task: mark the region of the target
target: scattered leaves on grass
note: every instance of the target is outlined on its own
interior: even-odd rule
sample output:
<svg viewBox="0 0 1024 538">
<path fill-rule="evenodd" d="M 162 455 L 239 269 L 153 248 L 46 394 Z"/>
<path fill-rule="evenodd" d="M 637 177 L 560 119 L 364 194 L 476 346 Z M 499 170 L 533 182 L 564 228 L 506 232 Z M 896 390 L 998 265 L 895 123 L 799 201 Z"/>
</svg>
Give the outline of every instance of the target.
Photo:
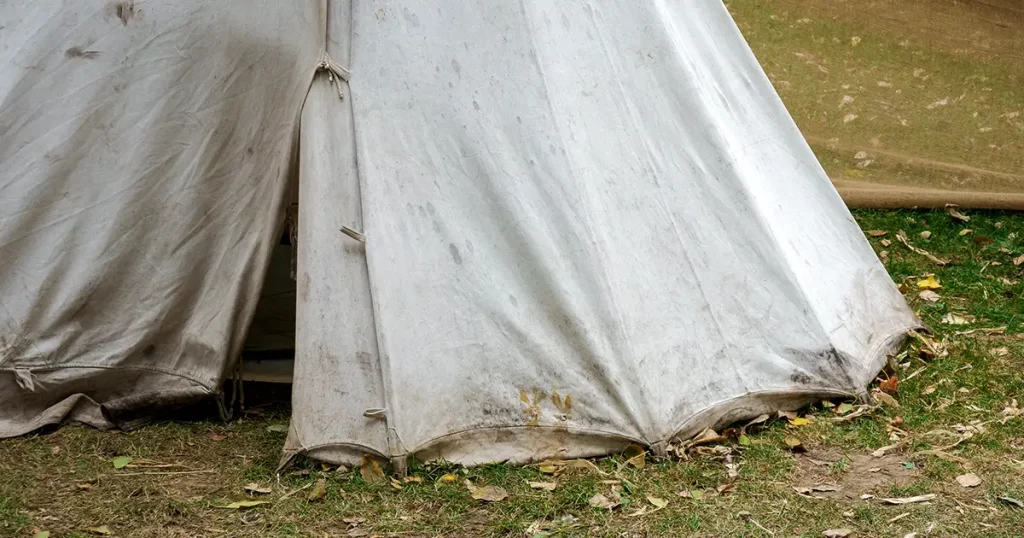
<svg viewBox="0 0 1024 538">
<path fill-rule="evenodd" d="M 239 501 L 231 503 L 224 505 L 215 506 L 216 508 L 238 510 L 242 510 L 252 508 L 263 505 L 269 504 L 269 501 L 255 500 L 250 500 L 248 501 Z"/>
<path fill-rule="evenodd" d="M 843 528 L 841 529 L 829 529 L 822 532 L 822 536 L 829 538 L 846 538 L 852 536 L 852 530 Z"/>
<path fill-rule="evenodd" d="M 935 499 L 938 496 L 935 494 L 925 494 L 916 496 L 900 498 L 884 498 L 880 500 L 885 504 L 898 505 L 927 502 Z"/>
<path fill-rule="evenodd" d="M 480 487 L 476 486 L 469 480 L 465 480 L 464 483 L 470 494 L 473 499 L 488 502 L 500 502 L 508 497 L 507 491 L 498 486 L 486 486 Z"/>
<path fill-rule="evenodd" d="M 1024 254 L 1022 254 L 1022 255 L 1018 257 L 1013 259 L 1013 263 L 1015 267 L 1016 266 L 1024 265 Z"/>
<path fill-rule="evenodd" d="M 870 236 L 873 237 L 883 237 L 889 233 L 888 231 L 884 230 L 869 230 L 865 232 Z"/>
<path fill-rule="evenodd" d="M 318 502 L 323 500 L 326 496 L 327 489 L 326 485 L 326 481 L 323 477 L 315 482 L 315 483 L 310 491 L 307 495 L 307 501 L 312 502 Z"/>
<path fill-rule="evenodd" d="M 929 290 L 924 290 L 918 294 L 921 299 L 933 303 L 937 302 L 942 298 L 939 294 L 933 291 Z"/>
<path fill-rule="evenodd" d="M 906 247 L 913 252 L 914 252 L 925 257 L 937 265 L 942 266 L 948 265 L 949 261 L 937 257 L 925 250 L 915 246 L 910 243 L 905 231 L 901 230 L 896 234 L 897 240 L 901 242 Z"/>
<path fill-rule="evenodd" d="M 918 289 L 925 290 L 933 290 L 943 288 L 939 282 L 934 275 L 930 275 L 925 278 L 918 281 L 917 284 Z"/>
<path fill-rule="evenodd" d="M 963 474 L 956 477 L 956 482 L 961 486 L 967 488 L 975 487 L 981 484 L 982 480 L 976 474 L 972 473 L 966 473 L 968 474 Z"/>
<path fill-rule="evenodd" d="M 547 491 L 554 491 L 557 487 L 557 482 L 528 482 L 531 489 L 535 489 Z"/>
<path fill-rule="evenodd" d="M 250 483 L 243 487 L 244 491 L 253 495 L 264 495 L 269 494 L 272 492 L 271 488 L 262 486 L 256 483 Z"/>
<path fill-rule="evenodd" d="M 378 484 L 386 482 L 387 480 L 381 467 L 372 456 L 368 454 L 364 454 L 360 466 L 360 476 L 362 477 L 363 481 L 369 484 Z"/>
<path fill-rule="evenodd" d="M 797 427 L 809 425 L 812 421 L 810 419 L 802 417 L 798 417 L 790 420 L 788 425 L 792 426 Z"/>
<path fill-rule="evenodd" d="M 134 461 L 134 458 L 129 456 L 121 456 L 113 459 L 112 462 L 114 469 L 122 469 Z"/>
</svg>

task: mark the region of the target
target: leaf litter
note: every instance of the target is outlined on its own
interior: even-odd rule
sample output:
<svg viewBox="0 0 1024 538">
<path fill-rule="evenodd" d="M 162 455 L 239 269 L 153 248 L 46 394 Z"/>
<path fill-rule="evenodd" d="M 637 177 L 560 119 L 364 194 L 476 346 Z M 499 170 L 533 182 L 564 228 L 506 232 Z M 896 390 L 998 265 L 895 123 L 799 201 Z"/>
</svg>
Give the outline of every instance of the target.
<svg viewBox="0 0 1024 538">
<path fill-rule="evenodd" d="M 474 485 L 468 478 L 464 483 L 472 498 L 476 500 L 487 502 L 499 502 L 504 500 L 509 497 L 507 491 L 499 486 L 494 486 L 490 485 L 481 487 Z"/>
</svg>

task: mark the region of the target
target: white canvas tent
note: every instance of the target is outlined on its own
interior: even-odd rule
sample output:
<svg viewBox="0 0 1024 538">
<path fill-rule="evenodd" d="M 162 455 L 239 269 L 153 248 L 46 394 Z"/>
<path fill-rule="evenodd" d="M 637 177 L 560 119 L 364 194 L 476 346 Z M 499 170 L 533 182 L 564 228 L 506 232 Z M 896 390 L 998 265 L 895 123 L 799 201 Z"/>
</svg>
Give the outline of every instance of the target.
<svg viewBox="0 0 1024 538">
<path fill-rule="evenodd" d="M 216 396 L 235 364 L 294 185 L 298 184 L 299 222 L 293 417 L 285 452 L 350 463 L 368 452 L 400 462 L 408 455 L 469 463 L 596 455 L 636 441 L 656 448 L 699 429 L 820 398 L 863 393 L 891 347 L 917 323 L 806 144 L 721 3 L 714 1 L 441 2 L 372 0 L 71 2 L 34 0 L 0 6 L 0 349 L 0 436 L 15 436 L 68 418 L 101 427 L 134 427 L 173 405 Z"/>
</svg>

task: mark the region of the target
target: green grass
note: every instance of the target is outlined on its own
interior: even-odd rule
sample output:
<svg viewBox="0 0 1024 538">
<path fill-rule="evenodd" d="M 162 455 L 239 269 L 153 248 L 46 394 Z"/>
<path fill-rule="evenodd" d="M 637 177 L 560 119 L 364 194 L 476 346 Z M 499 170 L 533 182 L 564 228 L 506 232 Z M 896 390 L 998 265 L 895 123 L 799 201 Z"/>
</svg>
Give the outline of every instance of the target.
<svg viewBox="0 0 1024 538">
<path fill-rule="evenodd" d="M 1011 262 L 1024 251 L 1018 235 L 1024 230 L 1024 215 L 977 212 L 964 224 L 943 212 L 854 212 L 864 230 L 886 230 L 888 235 L 869 239 L 879 251 L 887 251 L 886 266 L 949 353 L 931 360 L 908 348 L 894 374 L 899 376 L 898 408 L 882 406 L 867 416 L 844 423 L 833 423 L 838 404 L 818 404 L 800 413 L 813 421 L 799 428 L 777 418 L 748 430 L 749 445 L 732 442 L 691 452 L 687 458 L 648 462 L 643 468 L 620 467 L 628 457 L 621 455 L 594 461 L 603 474 L 578 468 L 553 476 L 533 467 L 490 465 L 466 470 L 452 465 L 413 463 L 410 473 L 423 483 L 367 484 L 357 472 L 340 473 L 309 461 L 278 478 L 275 469 L 284 434 L 266 430 L 287 420 L 287 404 L 271 404 L 228 425 L 204 418 L 157 424 L 132 433 L 102 432 L 78 426 L 2 442 L 0 457 L 0 536 L 31 536 L 38 530 L 51 530 L 54 536 L 96 536 L 86 529 L 106 524 L 116 536 L 345 536 L 354 529 L 345 519 L 363 518 L 358 528 L 382 536 L 550 536 L 688 535 L 693 536 L 769 536 L 817 536 L 827 528 L 848 528 L 864 536 L 899 536 L 933 527 L 932 535 L 1016 537 L 1024 526 L 1024 513 L 996 500 L 1001 496 L 1024 498 L 1024 417 L 1000 423 L 1001 412 L 1014 397 L 1024 401 L 1024 377 L 1019 374 L 1024 347 L 1020 294 L 1024 268 Z M 250 481 L 271 488 L 270 503 L 245 512 L 217 507 L 249 498 L 242 488 Z M 609 479 L 622 480 L 622 505 L 611 512 L 592 508 L 587 501 L 597 493 L 610 494 Z M 463 482 L 467 478 L 477 485 L 503 486 L 510 497 L 488 505 L 472 499 Z M 953 262 L 942 268 L 889 238 L 903 229 L 914 245 Z M 932 273 L 942 285 L 935 304 L 919 299 L 917 281 Z M 122 454 L 174 467 L 114 469 L 111 460 Z M 876 498 L 930 494 L 938 495 L 931 504 L 883 505 Z M 918 453 L 953 443 L 965 427 L 978 429 L 973 437 L 946 451 L 951 460 Z M 842 490 L 807 499 L 792 488 L 836 483 Z M 948 311 L 977 316 L 972 325 L 951 326 L 941 322 Z M 323 477 L 328 485 L 324 500 L 307 501 L 308 487 Z M 632 518 L 630 514 L 650 505 L 648 495 L 669 501 L 665 509 Z M 908 443 L 880 459 L 870 453 L 891 443 L 894 432 Z M 954 477 L 973 471 L 984 481 L 976 488 L 959 487 Z M 1005 334 L 956 335 L 957 330 L 1006 326 Z M 806 454 L 791 453 L 784 439 L 796 436 L 808 450 Z M 529 488 L 528 482 L 557 481 L 552 493 Z M 724 453 L 738 466 L 735 481 L 728 476 Z M 679 497 L 682 491 L 704 492 L 701 499 Z M 188 473 L 173 475 L 130 475 L 144 471 Z M 453 484 L 440 482 L 449 472 L 458 475 Z M 731 482 L 733 488 L 720 495 L 716 489 Z"/>
</svg>

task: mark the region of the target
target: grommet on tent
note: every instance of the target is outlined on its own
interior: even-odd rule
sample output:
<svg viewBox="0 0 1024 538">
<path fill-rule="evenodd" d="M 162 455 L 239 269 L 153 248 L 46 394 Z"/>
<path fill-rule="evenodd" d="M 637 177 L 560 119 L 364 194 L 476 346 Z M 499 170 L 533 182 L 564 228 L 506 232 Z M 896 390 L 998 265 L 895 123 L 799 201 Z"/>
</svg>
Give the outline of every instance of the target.
<svg viewBox="0 0 1024 538">
<path fill-rule="evenodd" d="M 359 242 L 365 244 L 366 240 L 366 235 L 347 226 L 341 226 L 343 227 L 339 230 L 346 235 Z"/>
</svg>

